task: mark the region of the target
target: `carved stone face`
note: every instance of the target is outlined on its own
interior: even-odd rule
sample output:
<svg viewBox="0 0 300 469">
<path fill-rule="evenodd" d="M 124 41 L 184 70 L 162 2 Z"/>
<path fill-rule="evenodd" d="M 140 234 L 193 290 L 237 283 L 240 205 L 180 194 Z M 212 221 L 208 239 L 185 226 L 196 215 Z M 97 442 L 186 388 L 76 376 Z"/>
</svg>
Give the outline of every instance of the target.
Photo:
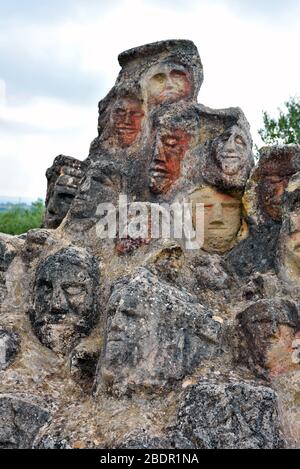
<svg viewBox="0 0 300 469">
<path fill-rule="evenodd" d="M 64 175 L 58 179 L 58 180 L 53 190 L 53 192 L 46 209 L 45 220 L 44 224 L 47 228 L 54 229 L 58 228 L 68 212 L 72 202 L 76 194 L 76 189 L 63 184 Z"/>
<path fill-rule="evenodd" d="M 259 201 L 263 211 L 265 212 L 267 216 L 274 220 L 281 220 L 282 214 L 281 203 L 282 205 L 282 197 L 287 186 L 290 178 L 294 171 L 288 158 L 283 159 L 280 161 L 274 159 L 270 162 L 263 165 L 261 172 L 261 179 L 258 185 L 258 193 Z"/>
<path fill-rule="evenodd" d="M 212 319 L 209 312 L 199 304 L 195 304 L 193 298 L 188 294 L 160 281 L 146 269 L 139 269 L 130 279 L 126 278 L 121 280 L 116 284 L 108 304 L 108 320 L 106 345 L 101 364 L 102 383 L 107 391 L 120 395 L 130 393 L 137 389 L 149 391 L 171 385 L 193 369 L 203 358 L 217 353 L 220 324 Z"/>
<path fill-rule="evenodd" d="M 193 204 L 200 203 L 204 204 L 204 242 L 203 249 L 209 252 L 225 252 L 233 247 L 236 241 L 237 235 L 241 227 L 241 222 L 242 208 L 241 201 L 230 195 L 219 192 L 209 186 L 196 191 L 190 196 L 190 200 Z"/>
<path fill-rule="evenodd" d="M 236 126 L 234 126 L 215 140 L 212 152 L 217 166 L 221 172 L 221 179 L 231 183 L 233 185 L 234 182 L 242 184 L 245 184 L 251 168 L 252 163 L 251 146 L 248 138 L 243 130 Z"/>
<path fill-rule="evenodd" d="M 132 145 L 138 136 L 141 130 L 142 122 L 144 116 L 144 112 L 140 101 L 133 99 L 123 98 L 125 99 L 119 99 L 112 109 L 111 116 L 111 124 L 113 129 L 117 136 L 120 147 L 126 147 Z"/>
<path fill-rule="evenodd" d="M 300 333 L 297 329 L 299 326 L 298 313 L 291 305 L 280 300 L 261 300 L 248 308 L 242 313 L 238 315 L 243 332 L 246 339 L 247 347 L 246 353 L 248 358 L 252 357 L 253 364 L 258 371 L 261 368 L 268 371 L 273 376 L 292 370 L 300 362 L 295 359 L 295 350 Z"/>
<path fill-rule="evenodd" d="M 34 307 L 30 317 L 34 330 L 42 343 L 49 348 L 56 352 L 66 354 L 78 342 L 79 338 L 86 335 L 94 325 L 96 318 L 96 293 L 98 278 L 97 262 L 89 254 L 83 254 L 74 248 L 66 248 L 49 257 L 39 265 L 36 276 L 34 294 Z"/>
<path fill-rule="evenodd" d="M 153 73 L 146 85 L 147 90 L 148 102 L 155 105 L 165 102 L 169 103 L 174 102 L 191 95 L 193 90 L 193 85 L 191 75 L 183 66 L 174 64 L 166 64 L 155 67 Z"/>
<path fill-rule="evenodd" d="M 153 193 L 158 194 L 166 193 L 179 178 L 181 174 L 181 163 L 189 146 L 190 136 L 186 132 L 179 130 L 167 130 L 157 133 L 152 162 L 150 168 L 150 189 Z"/>
</svg>

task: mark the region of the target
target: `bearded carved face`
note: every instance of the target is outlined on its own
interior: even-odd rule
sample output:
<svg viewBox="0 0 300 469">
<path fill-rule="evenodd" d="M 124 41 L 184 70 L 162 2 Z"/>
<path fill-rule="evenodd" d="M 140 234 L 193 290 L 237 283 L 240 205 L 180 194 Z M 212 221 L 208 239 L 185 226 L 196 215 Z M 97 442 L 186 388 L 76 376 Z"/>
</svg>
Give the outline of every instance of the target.
<svg viewBox="0 0 300 469">
<path fill-rule="evenodd" d="M 153 158 L 150 168 L 150 190 L 155 194 L 162 194 L 167 192 L 171 187 L 181 176 L 181 163 L 189 147 L 190 137 L 186 132 L 179 130 L 165 130 L 157 134 L 156 139 Z"/>
<path fill-rule="evenodd" d="M 177 101 L 183 98 L 191 96 L 193 89 L 193 82 L 190 74 L 183 66 L 174 64 L 164 64 L 158 66 L 153 69 L 152 74 L 146 85 L 146 89 L 149 103 L 155 105 L 162 103 L 169 103 Z"/>
<path fill-rule="evenodd" d="M 241 201 L 230 195 L 219 192 L 209 186 L 195 191 L 190 197 L 191 204 L 204 204 L 204 240 L 203 249 L 209 252 L 225 252 L 232 248 L 235 243 L 239 231 L 241 227 L 242 209 Z"/>
<path fill-rule="evenodd" d="M 85 255 L 72 248 L 67 248 L 48 258 L 40 264 L 36 274 L 34 294 L 34 308 L 30 315 L 33 328 L 42 344 L 56 352 L 66 354 L 74 347 L 78 340 L 89 332 L 96 320 L 96 300 L 95 293 L 98 277 L 97 266 L 93 258 L 87 254 Z"/>
<path fill-rule="evenodd" d="M 127 147 L 133 144 L 139 135 L 141 130 L 144 113 L 141 102 L 134 99 L 125 98 L 123 99 L 119 99 L 116 104 L 115 104 L 111 113 L 111 125 L 117 137 L 120 147 Z"/>
<path fill-rule="evenodd" d="M 249 174 L 252 164 L 251 147 L 249 139 L 243 130 L 236 126 L 234 126 L 215 140 L 213 147 L 213 153 L 216 164 L 220 170 L 222 179 L 231 183 L 241 181 L 241 183 L 245 183 Z"/>
</svg>

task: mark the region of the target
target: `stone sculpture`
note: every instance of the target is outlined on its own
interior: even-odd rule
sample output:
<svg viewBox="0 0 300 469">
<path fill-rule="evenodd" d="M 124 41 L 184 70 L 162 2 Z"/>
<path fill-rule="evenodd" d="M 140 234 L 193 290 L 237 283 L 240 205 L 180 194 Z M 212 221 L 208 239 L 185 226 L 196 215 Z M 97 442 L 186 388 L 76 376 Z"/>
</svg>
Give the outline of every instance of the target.
<svg viewBox="0 0 300 469">
<path fill-rule="evenodd" d="M 99 279 L 99 270 L 96 260 L 86 252 L 70 247 L 59 251 L 55 254 L 50 256 L 40 263 L 37 269 L 34 288 L 34 296 L 33 307 L 29 314 L 33 328 L 42 343 L 53 350 L 60 353 L 68 353 L 78 340 L 88 334 L 98 319 L 97 298 L 97 290 Z"/>
<path fill-rule="evenodd" d="M 203 80 L 203 68 L 196 45 L 186 40 L 167 40 L 134 48 L 119 54 L 120 72 L 112 89 L 99 103 L 98 133 L 84 162 L 60 154 L 47 171 L 46 213 L 43 227 L 19 236 L 0 235 L 0 448 L 157 448 L 168 449 L 227 448 L 294 448 L 300 445 L 299 408 L 300 355 L 299 309 L 300 153 L 298 145 L 262 148 L 259 161 L 254 165 L 250 128 L 241 108 L 213 109 L 196 102 Z M 164 231 L 155 236 L 150 229 L 154 223 L 154 207 L 159 211 L 190 202 L 191 218 L 181 217 L 183 228 L 196 228 L 196 203 L 204 205 L 204 244 L 188 246 L 186 232 Z M 143 235 L 135 236 L 124 221 L 124 208 L 129 223 L 141 224 L 143 208 L 151 212 Z M 116 226 L 112 238 L 101 237 L 113 214 Z M 180 219 L 181 213 L 173 211 L 169 220 Z"/>
<path fill-rule="evenodd" d="M 83 176 L 83 166 L 82 162 L 73 158 L 62 155 L 55 158 L 53 165 L 47 170 L 46 175 L 48 183 L 46 199 L 46 211 L 44 221 L 44 228 L 58 228 L 68 212 L 72 201 L 77 191 L 80 182 Z"/>
<path fill-rule="evenodd" d="M 242 239 L 242 235 L 241 231 L 243 226 L 242 203 L 239 197 L 220 192 L 209 186 L 204 186 L 191 194 L 189 198 L 192 204 L 200 203 L 204 204 L 204 243 L 202 247 L 205 251 L 222 253 L 231 249 L 237 241 L 238 236 L 240 232 L 240 239 Z"/>
</svg>

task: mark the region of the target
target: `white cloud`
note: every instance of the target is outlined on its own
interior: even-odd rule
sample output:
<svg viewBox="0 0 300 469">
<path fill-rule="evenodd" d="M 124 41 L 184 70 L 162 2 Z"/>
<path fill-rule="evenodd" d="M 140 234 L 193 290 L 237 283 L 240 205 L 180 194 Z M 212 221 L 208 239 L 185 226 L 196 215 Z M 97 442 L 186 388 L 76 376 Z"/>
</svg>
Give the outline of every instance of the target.
<svg viewBox="0 0 300 469">
<path fill-rule="evenodd" d="M 207 0 L 187 3 L 186 8 L 178 8 L 169 2 L 153 2 L 145 0 L 122 0 L 104 12 L 94 8 L 93 15 L 88 15 L 83 6 L 77 12 L 77 16 L 53 21 L 48 26 L 26 23 L 1 31 L 0 42 L 6 40 L 6 46 L 20 47 L 20 38 L 26 37 L 24 48 L 30 49 L 32 57 L 44 64 L 49 56 L 57 61 L 56 66 L 64 73 L 64 64 L 68 64 L 69 70 L 74 68 L 74 79 L 80 74 L 99 81 L 99 92 L 94 91 L 94 105 L 79 106 L 63 100 L 42 96 L 38 92 L 25 103 L 18 103 L 18 96 L 9 93 L 11 83 L 7 83 L 7 102 L 4 123 L 13 125 L 11 129 L 2 131 L 0 154 L 1 165 L 5 164 L 10 177 L 9 184 L 4 176 L 0 175 L 0 193 L 20 196 L 43 195 L 45 191 L 45 170 L 56 154 L 63 153 L 81 157 L 86 156 L 90 142 L 96 134 L 97 116 L 97 101 L 106 94 L 113 85 L 119 69 L 116 56 L 127 48 L 153 41 L 172 38 L 183 38 L 192 39 L 198 47 L 204 67 L 205 80 L 199 96 L 199 101 L 209 106 L 218 108 L 233 106 L 241 106 L 250 122 L 255 140 L 259 142 L 256 131 L 261 125 L 261 110 L 265 109 L 272 113 L 291 95 L 299 94 L 300 73 L 298 57 L 298 45 L 300 41 L 300 32 L 293 21 L 289 25 L 272 20 L 272 13 L 260 17 L 243 15 L 228 5 L 225 0 L 213 3 Z M 81 102 L 85 101 L 85 89 L 79 88 L 78 92 L 82 97 Z M 22 74 L 18 79 L 19 92 L 22 96 Z M 20 125 L 14 134 L 12 130 L 15 124 Z M 22 126 L 30 126 L 24 133 Z M 66 94 L 68 94 L 68 83 L 66 79 Z M 75 85 L 72 94 L 78 90 Z"/>
<path fill-rule="evenodd" d="M 0 112 L 3 109 L 6 103 L 6 86 L 5 81 L 0 79 Z"/>
</svg>

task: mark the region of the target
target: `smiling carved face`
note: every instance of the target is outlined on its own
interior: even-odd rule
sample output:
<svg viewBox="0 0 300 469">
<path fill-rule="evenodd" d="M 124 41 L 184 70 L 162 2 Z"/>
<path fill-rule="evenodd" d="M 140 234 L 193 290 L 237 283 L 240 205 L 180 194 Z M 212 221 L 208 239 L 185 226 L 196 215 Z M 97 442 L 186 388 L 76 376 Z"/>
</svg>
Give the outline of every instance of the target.
<svg viewBox="0 0 300 469">
<path fill-rule="evenodd" d="M 111 113 L 111 125 L 114 131 L 117 136 L 120 147 L 126 147 L 132 145 L 135 141 L 140 133 L 144 116 L 144 113 L 141 102 L 135 99 L 123 98 L 125 99 L 119 99 L 116 104 L 115 104 Z"/>
<path fill-rule="evenodd" d="M 147 83 L 146 87 L 147 89 L 148 103 L 156 105 L 164 102 L 169 103 L 177 101 L 183 98 L 191 96 L 193 89 L 192 79 L 190 74 L 183 66 L 174 64 L 165 64 L 156 67 L 151 73 L 151 77 Z"/>
<path fill-rule="evenodd" d="M 243 130 L 235 126 L 216 139 L 213 152 L 215 160 L 222 173 L 223 178 L 231 180 L 234 178 L 238 177 L 243 173 L 248 174 L 250 170 L 251 146 L 247 137 Z"/>
</svg>

